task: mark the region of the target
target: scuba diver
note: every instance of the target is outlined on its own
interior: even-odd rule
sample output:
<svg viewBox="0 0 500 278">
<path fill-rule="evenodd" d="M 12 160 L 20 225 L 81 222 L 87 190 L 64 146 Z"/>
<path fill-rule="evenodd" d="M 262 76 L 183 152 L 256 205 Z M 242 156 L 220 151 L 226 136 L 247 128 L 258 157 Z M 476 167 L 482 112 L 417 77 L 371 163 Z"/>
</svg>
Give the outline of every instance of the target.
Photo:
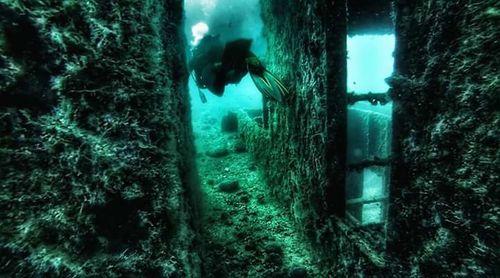
<svg viewBox="0 0 500 278">
<path fill-rule="evenodd" d="M 252 40 L 248 39 L 240 39 L 228 42 L 224 45 L 220 40 L 218 35 L 207 35 L 202 38 L 197 46 L 192 51 L 192 57 L 189 63 L 189 71 L 193 73 L 193 77 L 199 89 L 208 89 L 209 91 L 218 96 L 222 96 L 226 85 L 239 83 L 246 74 L 250 73 L 252 79 L 257 88 L 265 97 L 282 103 L 289 92 L 279 79 L 269 72 L 265 68 L 255 54 L 250 51 Z M 200 90 L 199 91 L 200 97 L 203 103 L 206 103 L 206 98 Z"/>
</svg>

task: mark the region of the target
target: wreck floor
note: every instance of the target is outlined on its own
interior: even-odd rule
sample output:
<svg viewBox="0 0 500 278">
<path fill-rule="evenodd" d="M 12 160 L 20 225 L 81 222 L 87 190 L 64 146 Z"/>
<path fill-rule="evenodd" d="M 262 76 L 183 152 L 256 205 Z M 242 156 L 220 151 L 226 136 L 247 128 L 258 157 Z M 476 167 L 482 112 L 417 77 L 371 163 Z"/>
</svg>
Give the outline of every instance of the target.
<svg viewBox="0 0 500 278">
<path fill-rule="evenodd" d="M 310 248 L 293 227 L 293 223 L 283 209 L 269 197 L 264 180 L 248 152 L 236 152 L 235 148 L 238 144 L 238 133 L 221 133 L 217 127 L 205 124 L 198 125 L 194 122 L 195 141 L 198 152 L 197 157 L 197 162 L 204 198 L 204 234 L 207 251 L 203 259 L 207 276 L 212 277 L 286 277 L 289 272 L 301 273 L 305 271 L 314 278 L 319 271 L 315 266 L 312 252 Z M 238 191 L 226 192 L 222 191 L 219 187 L 221 183 L 238 181 L 239 187 Z M 228 154 L 221 157 L 211 157 L 206 153 L 214 150 L 227 150 Z"/>
</svg>

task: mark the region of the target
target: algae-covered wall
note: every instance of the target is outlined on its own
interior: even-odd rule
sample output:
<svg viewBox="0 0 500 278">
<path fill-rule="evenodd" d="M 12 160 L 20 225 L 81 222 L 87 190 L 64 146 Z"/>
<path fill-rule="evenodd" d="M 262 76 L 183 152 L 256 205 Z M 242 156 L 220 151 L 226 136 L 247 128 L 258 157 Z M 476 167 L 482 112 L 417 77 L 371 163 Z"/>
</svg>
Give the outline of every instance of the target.
<svg viewBox="0 0 500 278">
<path fill-rule="evenodd" d="M 280 104 L 268 102 L 264 112 L 268 122 L 268 129 L 258 128 L 256 124 L 247 123 L 243 125 L 244 135 L 249 148 L 260 162 L 268 183 L 269 189 L 295 222 L 297 230 L 307 236 L 308 240 L 318 251 L 318 260 L 330 269 L 324 273 L 332 274 L 334 269 L 340 269 L 345 261 L 331 259 L 339 256 L 342 251 L 338 244 L 345 243 L 344 239 L 337 238 L 334 222 L 335 215 L 342 215 L 344 211 L 345 132 L 346 100 L 346 1 L 261 1 L 265 35 L 268 45 L 266 64 L 269 70 L 281 78 L 290 90 L 292 96 L 284 103 Z"/>
<path fill-rule="evenodd" d="M 331 217 L 333 213 L 342 218 L 344 159 L 341 153 L 345 149 L 343 129 L 345 100 L 340 92 L 345 89 L 345 40 L 344 18 L 345 4 L 337 1 L 262 1 L 266 34 L 268 42 L 268 67 L 282 77 L 294 95 L 285 106 L 270 103 L 265 115 L 270 123 L 267 130 L 248 124 L 244 125 L 247 143 L 261 162 L 274 196 L 287 208 L 300 230 L 306 233 L 313 244 L 321 242 L 323 247 L 317 247 L 322 260 L 332 262 L 325 269 L 327 274 L 345 275 L 448 276 L 498 276 L 498 212 L 498 164 L 499 87 L 498 76 L 499 60 L 496 54 L 498 47 L 500 8 L 497 1 L 400 1 L 393 2 L 397 37 L 396 72 L 390 81 L 391 96 L 394 100 L 393 161 L 389 221 L 386 234 L 387 250 L 374 251 L 369 242 L 370 233 L 360 233 L 347 222 Z"/>
<path fill-rule="evenodd" d="M 498 55 L 500 31 L 500 3 L 494 0 L 484 1 L 422 1 L 395 0 L 397 45 L 396 50 L 396 73 L 392 80 L 394 107 L 394 150 L 393 183 L 391 194 L 389 248 L 394 259 L 399 259 L 403 273 L 428 277 L 497 277 L 499 273 L 499 186 L 499 101 L 500 83 L 498 78 L 500 65 Z"/>
<path fill-rule="evenodd" d="M 324 194 L 333 189 L 332 182 L 337 177 L 327 175 L 328 171 L 342 169 L 334 158 L 345 143 L 345 133 L 342 129 L 342 120 L 345 116 L 345 81 L 345 1 L 262 1 L 263 17 L 265 25 L 265 35 L 268 42 L 267 65 L 270 71 L 281 77 L 292 93 L 287 102 L 282 104 L 268 103 L 268 139 L 257 152 L 265 162 L 270 188 L 279 201 L 288 207 L 296 222 L 300 224 L 302 230 L 312 236 L 319 236 L 318 231 L 325 228 L 323 221 L 333 214 L 335 207 L 340 205 Z M 335 118 L 340 120 L 327 121 Z"/>
<path fill-rule="evenodd" d="M 91 0 L 87 1 L 56 0 L 22 1 L 10 0 L 0 3 L 0 218 L 0 276 L 37 277 L 70 277 L 95 276 L 118 277 L 135 275 L 153 277 L 197 277 L 199 273 L 195 236 L 196 193 L 191 162 L 192 152 L 182 29 L 182 1 Z"/>
</svg>

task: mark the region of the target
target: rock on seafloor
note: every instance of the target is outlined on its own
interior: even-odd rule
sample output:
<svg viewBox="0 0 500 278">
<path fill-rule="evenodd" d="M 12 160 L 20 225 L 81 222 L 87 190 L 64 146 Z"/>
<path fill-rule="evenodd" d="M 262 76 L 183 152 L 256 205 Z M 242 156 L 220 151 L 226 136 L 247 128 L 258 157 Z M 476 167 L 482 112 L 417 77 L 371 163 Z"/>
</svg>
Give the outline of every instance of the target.
<svg viewBox="0 0 500 278">
<path fill-rule="evenodd" d="M 216 149 L 210 150 L 206 152 L 206 155 L 210 157 L 217 158 L 225 157 L 225 156 L 229 155 L 229 150 L 226 148 L 218 148 Z"/>
<path fill-rule="evenodd" d="M 224 132 L 234 132 L 238 131 L 238 119 L 236 113 L 232 112 L 228 112 L 222 119 L 221 124 L 221 130 Z"/>
<path fill-rule="evenodd" d="M 217 187 L 219 190 L 220 191 L 229 193 L 238 191 L 240 189 L 239 182 L 240 181 L 234 180 L 230 180 L 228 181 L 224 181 L 218 184 Z"/>
<path fill-rule="evenodd" d="M 289 274 L 288 272 L 288 277 L 291 278 L 305 278 L 309 277 L 307 271 L 304 267 L 297 266 L 290 270 Z"/>
<path fill-rule="evenodd" d="M 234 145 L 234 151 L 237 153 L 243 153 L 247 151 L 247 149 L 245 143 L 242 141 L 237 141 Z"/>
</svg>

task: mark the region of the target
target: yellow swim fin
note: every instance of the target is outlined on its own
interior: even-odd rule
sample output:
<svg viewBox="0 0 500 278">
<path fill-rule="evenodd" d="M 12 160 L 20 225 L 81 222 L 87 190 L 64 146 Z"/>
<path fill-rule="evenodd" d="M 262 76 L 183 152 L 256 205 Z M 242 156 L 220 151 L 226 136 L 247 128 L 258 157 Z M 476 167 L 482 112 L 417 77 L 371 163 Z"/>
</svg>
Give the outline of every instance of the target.
<svg viewBox="0 0 500 278">
<path fill-rule="evenodd" d="M 283 102 L 285 98 L 289 95 L 289 91 L 278 78 L 268 71 L 255 56 L 246 59 L 247 64 L 247 68 L 250 74 L 253 81 L 257 88 L 264 96 L 268 98 L 273 99 L 279 102 Z"/>
</svg>

